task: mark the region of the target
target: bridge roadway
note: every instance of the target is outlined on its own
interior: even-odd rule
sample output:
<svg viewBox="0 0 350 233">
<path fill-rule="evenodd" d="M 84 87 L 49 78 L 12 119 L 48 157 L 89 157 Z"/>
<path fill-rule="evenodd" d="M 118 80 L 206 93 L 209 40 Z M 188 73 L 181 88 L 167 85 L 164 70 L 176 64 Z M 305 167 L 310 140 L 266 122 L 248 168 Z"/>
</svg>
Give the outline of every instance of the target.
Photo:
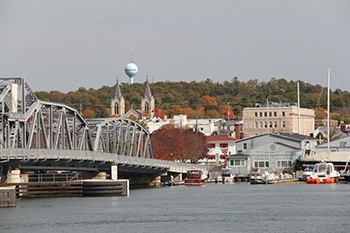
<svg viewBox="0 0 350 233">
<path fill-rule="evenodd" d="M 208 166 L 161 160 L 149 158 L 135 157 L 102 152 L 98 152 L 83 150 L 63 150 L 41 149 L 0 149 L 0 164 L 22 169 L 39 170 L 37 169 L 50 170 L 63 170 L 86 171 L 110 171 L 112 165 L 117 165 L 120 172 L 142 173 L 160 175 L 168 173 L 183 174 L 192 169 L 201 169 L 206 175 L 208 172 Z"/>
</svg>

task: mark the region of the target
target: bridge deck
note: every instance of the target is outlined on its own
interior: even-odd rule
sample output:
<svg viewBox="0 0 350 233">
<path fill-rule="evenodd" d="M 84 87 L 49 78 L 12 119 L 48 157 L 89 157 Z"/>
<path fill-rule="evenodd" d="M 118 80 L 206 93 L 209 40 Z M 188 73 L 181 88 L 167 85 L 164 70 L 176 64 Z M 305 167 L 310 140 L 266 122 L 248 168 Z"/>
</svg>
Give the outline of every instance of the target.
<svg viewBox="0 0 350 233">
<path fill-rule="evenodd" d="M 31 166 L 62 167 L 62 169 L 75 170 L 88 170 L 92 168 L 99 170 L 100 169 L 110 168 L 111 165 L 118 165 L 118 169 L 122 171 L 130 171 L 146 173 L 157 173 L 166 172 L 185 173 L 191 169 L 200 169 L 207 173 L 208 167 L 201 165 L 191 164 L 169 161 L 146 158 L 138 157 L 131 157 L 127 156 L 101 152 L 72 150 L 61 150 L 39 149 L 0 149 L 0 163 L 24 166 Z"/>
</svg>

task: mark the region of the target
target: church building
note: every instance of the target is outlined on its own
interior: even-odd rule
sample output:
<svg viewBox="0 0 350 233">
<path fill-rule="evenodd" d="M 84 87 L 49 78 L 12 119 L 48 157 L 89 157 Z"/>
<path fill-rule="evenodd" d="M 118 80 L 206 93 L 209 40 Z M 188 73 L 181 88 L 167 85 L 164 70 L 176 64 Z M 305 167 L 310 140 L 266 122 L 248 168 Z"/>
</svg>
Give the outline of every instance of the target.
<svg viewBox="0 0 350 233">
<path fill-rule="evenodd" d="M 114 117 L 123 117 L 127 118 L 144 119 L 152 119 L 154 116 L 155 105 L 155 101 L 151 91 L 148 79 L 147 79 L 145 83 L 145 89 L 144 94 L 141 100 L 141 110 L 132 108 L 125 113 L 125 100 L 121 93 L 120 86 L 118 80 L 117 80 L 114 93 L 113 98 L 111 101 L 111 116 Z"/>
</svg>

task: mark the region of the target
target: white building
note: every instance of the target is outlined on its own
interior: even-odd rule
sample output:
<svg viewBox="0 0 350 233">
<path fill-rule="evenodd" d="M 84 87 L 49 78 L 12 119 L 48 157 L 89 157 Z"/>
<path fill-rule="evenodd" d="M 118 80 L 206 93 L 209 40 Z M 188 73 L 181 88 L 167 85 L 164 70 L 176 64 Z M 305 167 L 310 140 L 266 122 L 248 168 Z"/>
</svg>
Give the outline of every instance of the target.
<svg viewBox="0 0 350 233">
<path fill-rule="evenodd" d="M 192 129 L 195 131 L 202 133 L 207 136 L 211 135 L 213 132 L 218 131 L 219 123 L 222 119 L 221 118 L 209 119 L 187 119 L 187 115 L 176 115 L 172 118 L 174 119 L 169 119 L 163 120 L 159 118 L 154 118 L 151 120 L 146 122 L 149 132 L 151 133 L 156 130 L 157 130 L 163 126 L 163 125 L 170 124 L 174 125 L 175 127 L 182 128 Z"/>
</svg>

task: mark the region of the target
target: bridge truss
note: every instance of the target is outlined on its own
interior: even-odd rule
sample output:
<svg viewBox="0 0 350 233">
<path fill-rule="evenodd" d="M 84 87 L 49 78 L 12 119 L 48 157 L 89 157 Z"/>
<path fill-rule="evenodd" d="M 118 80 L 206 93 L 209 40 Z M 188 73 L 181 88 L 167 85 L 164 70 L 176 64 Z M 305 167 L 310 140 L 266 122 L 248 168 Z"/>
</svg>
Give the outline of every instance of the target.
<svg viewBox="0 0 350 233">
<path fill-rule="evenodd" d="M 85 150 L 99 152 L 104 152 L 134 157 L 152 158 L 152 153 L 149 133 L 141 126 L 135 122 L 128 119 L 119 118 L 99 119 L 87 120 L 82 117 L 77 110 L 63 104 L 44 101 L 39 100 L 23 78 L 0 78 L 0 148 L 13 149 L 40 149 L 63 150 Z"/>
</svg>

